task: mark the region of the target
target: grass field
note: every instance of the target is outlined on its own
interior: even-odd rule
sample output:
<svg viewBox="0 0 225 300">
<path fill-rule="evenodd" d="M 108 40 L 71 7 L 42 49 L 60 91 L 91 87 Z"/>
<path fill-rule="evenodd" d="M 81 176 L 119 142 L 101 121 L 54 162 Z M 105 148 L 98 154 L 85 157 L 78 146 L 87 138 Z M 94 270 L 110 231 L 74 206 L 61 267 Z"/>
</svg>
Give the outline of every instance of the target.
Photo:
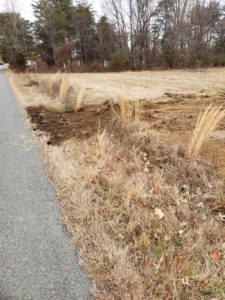
<svg viewBox="0 0 225 300">
<path fill-rule="evenodd" d="M 156 102 L 162 99 L 167 99 L 166 93 L 184 94 L 207 95 L 213 96 L 214 95 L 225 86 L 225 72 L 224 67 L 220 69 L 195 70 L 179 71 L 163 71 L 141 72 L 110 73 L 70 74 L 62 75 L 69 79 L 69 80 L 76 94 L 82 86 L 85 87 L 85 100 L 88 102 L 98 102 L 108 100 L 117 100 L 123 91 L 128 99 L 137 100 L 150 100 Z M 49 81 L 56 76 L 53 74 L 36 74 L 32 76 L 40 80 Z"/>
<path fill-rule="evenodd" d="M 79 251 L 81 264 L 86 268 L 93 283 L 93 294 L 100 299 L 225 299 L 225 233 L 224 229 L 225 213 L 225 121 L 224 117 L 225 97 L 225 68 L 217 69 L 190 71 L 165 71 L 98 74 L 8 74 L 18 99 L 26 111 L 30 125 L 45 157 L 47 171 L 57 192 L 65 222 Z"/>
</svg>

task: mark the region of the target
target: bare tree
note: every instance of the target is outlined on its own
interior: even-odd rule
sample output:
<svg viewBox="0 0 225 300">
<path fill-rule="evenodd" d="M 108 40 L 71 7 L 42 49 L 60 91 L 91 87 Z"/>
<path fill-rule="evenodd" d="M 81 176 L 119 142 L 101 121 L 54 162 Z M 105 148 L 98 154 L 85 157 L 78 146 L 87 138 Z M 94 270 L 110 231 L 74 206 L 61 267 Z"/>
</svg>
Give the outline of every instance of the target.
<svg viewBox="0 0 225 300">
<path fill-rule="evenodd" d="M 12 26 L 11 38 L 12 44 L 13 42 L 13 47 L 16 52 L 18 52 L 20 51 L 19 34 L 19 28 L 18 30 L 19 24 L 19 20 L 18 16 L 20 11 L 19 8 L 18 1 L 16 0 L 5 0 L 4 2 L 4 6 L 5 10 L 8 14 L 9 15 Z"/>
<path fill-rule="evenodd" d="M 148 53 L 150 48 L 151 38 L 151 24 L 152 18 L 154 14 L 155 2 L 154 0 L 121 0 L 123 1 L 115 0 L 106 0 L 107 10 L 112 19 L 116 25 L 117 29 L 120 39 L 121 48 L 127 53 L 129 49 L 130 57 L 130 61 L 133 66 L 139 67 L 146 68 L 148 59 Z"/>
</svg>

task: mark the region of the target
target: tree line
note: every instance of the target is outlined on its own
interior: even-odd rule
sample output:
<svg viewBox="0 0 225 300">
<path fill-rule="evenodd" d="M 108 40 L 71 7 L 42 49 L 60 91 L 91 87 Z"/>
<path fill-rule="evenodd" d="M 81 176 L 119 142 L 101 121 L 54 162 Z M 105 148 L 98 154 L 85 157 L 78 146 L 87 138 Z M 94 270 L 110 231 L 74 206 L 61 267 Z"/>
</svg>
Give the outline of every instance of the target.
<svg viewBox="0 0 225 300">
<path fill-rule="evenodd" d="M 5 12 L 0 13 L 0 54 L 4 60 L 16 67 L 22 67 L 27 59 L 37 60 L 46 67 L 66 68 L 72 70 L 84 67 L 94 71 L 102 70 L 104 66 L 112 70 L 164 68 L 180 68 L 208 66 L 225 66 L 225 6 L 221 5 L 220 1 L 208 0 L 104 0 L 104 7 L 105 14 L 97 20 L 96 14 L 92 6 L 86 1 L 78 2 L 74 4 L 72 0 L 36 0 L 33 5 L 35 22 L 25 21 L 15 9 L 10 9 Z"/>
</svg>

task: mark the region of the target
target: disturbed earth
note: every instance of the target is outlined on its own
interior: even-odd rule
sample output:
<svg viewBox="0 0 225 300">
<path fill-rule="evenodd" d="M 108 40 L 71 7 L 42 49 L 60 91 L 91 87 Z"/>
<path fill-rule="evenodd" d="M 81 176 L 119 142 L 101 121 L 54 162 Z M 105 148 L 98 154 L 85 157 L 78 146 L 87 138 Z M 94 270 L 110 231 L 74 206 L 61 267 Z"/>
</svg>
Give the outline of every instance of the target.
<svg viewBox="0 0 225 300">
<path fill-rule="evenodd" d="M 33 124 L 33 131 L 39 130 L 49 134 L 48 145 L 58 145 L 67 140 L 74 138 L 82 139 L 89 138 L 99 130 L 112 127 L 114 119 L 119 113 L 119 106 L 108 101 L 102 104 L 90 105 L 84 106 L 77 111 L 63 112 L 47 109 L 43 106 L 35 107 L 27 107 L 27 112 Z M 151 103 L 148 101 L 142 101 L 142 109 L 141 120 L 149 124 L 152 128 L 165 134 L 172 141 L 182 143 L 186 143 L 195 127 L 198 115 L 203 107 L 210 103 L 213 100 L 205 95 L 198 97 L 193 94 L 188 94 L 184 95 L 167 93 L 165 96 L 169 99 L 167 102 L 163 101 L 156 103 Z M 202 157 L 212 164 L 220 172 L 225 173 L 225 119 L 207 141 L 204 146 L 201 153 Z M 218 96 L 218 101 L 225 106 L 225 94 L 221 92 Z"/>
</svg>

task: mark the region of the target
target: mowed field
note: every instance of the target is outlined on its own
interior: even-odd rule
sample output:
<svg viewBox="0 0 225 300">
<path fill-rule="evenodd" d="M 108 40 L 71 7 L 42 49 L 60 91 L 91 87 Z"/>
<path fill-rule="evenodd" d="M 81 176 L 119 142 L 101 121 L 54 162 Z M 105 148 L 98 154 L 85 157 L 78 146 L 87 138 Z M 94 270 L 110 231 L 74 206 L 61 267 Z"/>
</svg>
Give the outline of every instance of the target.
<svg viewBox="0 0 225 300">
<path fill-rule="evenodd" d="M 175 71 L 133 72 L 97 74 L 8 74 L 18 100 L 25 110 L 30 127 L 43 154 L 46 169 L 61 205 L 63 217 L 74 243 L 79 250 L 80 263 L 85 267 L 93 284 L 93 295 L 98 299 L 225 299 L 225 233 L 224 229 L 225 213 L 225 112 L 225 68 L 218 69 Z M 203 122 L 198 122 L 199 135 L 194 133 L 199 116 L 210 106 Z M 222 117 L 214 128 L 212 115 L 217 116 L 220 113 Z M 195 157 L 190 149 L 198 150 Z"/>
<path fill-rule="evenodd" d="M 81 87 L 85 87 L 85 101 L 90 102 L 98 102 L 108 100 L 117 100 L 123 92 L 128 100 L 149 100 L 155 102 L 163 99 L 167 99 L 166 93 L 175 93 L 183 95 L 191 94 L 198 95 L 208 95 L 212 96 L 218 93 L 221 89 L 225 87 L 225 68 L 219 69 L 188 70 L 172 71 L 160 71 L 138 72 L 106 73 L 97 73 L 71 74 L 61 75 L 67 77 L 76 93 Z M 54 78 L 55 74 L 35 74 L 34 77 L 48 81 Z"/>
</svg>

